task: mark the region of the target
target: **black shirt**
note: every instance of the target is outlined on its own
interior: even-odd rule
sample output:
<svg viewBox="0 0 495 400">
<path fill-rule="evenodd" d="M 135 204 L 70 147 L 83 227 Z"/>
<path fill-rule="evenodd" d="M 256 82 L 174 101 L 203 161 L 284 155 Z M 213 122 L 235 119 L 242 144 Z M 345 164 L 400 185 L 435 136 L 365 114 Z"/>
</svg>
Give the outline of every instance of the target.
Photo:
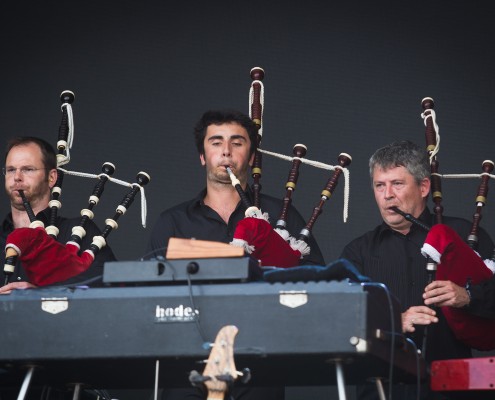
<svg viewBox="0 0 495 400">
<path fill-rule="evenodd" d="M 114 261 L 115 257 L 110 247 L 106 244 L 96 255 L 95 259 L 89 268 L 85 271 L 63 282 L 57 282 L 56 285 L 87 284 L 100 284 L 100 279 L 103 273 L 103 266 L 106 261 Z M 59 233 L 57 237 L 57 241 L 64 244 L 69 240 L 73 227 L 79 225 L 81 218 L 66 218 L 58 216 L 56 225 L 59 229 Z M 85 225 L 86 235 L 82 240 L 80 253 L 89 248 L 94 236 L 100 235 L 102 233 L 93 221 L 88 220 Z M 2 224 L 0 236 L 0 247 L 5 250 L 6 241 L 7 237 L 14 229 L 11 212 L 9 213 L 4 220 Z M 16 281 L 29 281 L 25 271 L 19 261 L 13 275 L 10 279 L 11 282 Z M 45 226 L 49 226 L 50 208 L 47 208 L 36 215 L 36 218 L 44 222 Z M 2 282 L 4 281 L 5 275 L 2 269 Z"/>
<path fill-rule="evenodd" d="M 227 223 L 213 209 L 203 203 L 206 192 L 206 188 L 193 199 L 180 204 L 162 212 L 155 224 L 150 237 L 145 258 L 164 257 L 169 237 L 190 238 L 231 243 L 238 222 L 244 218 L 245 209 L 240 201 Z M 267 195 L 260 194 L 261 211 L 269 213 L 270 223 L 274 226 L 283 206 L 283 201 Z M 300 231 L 306 224 L 299 212 L 291 205 L 287 219 L 287 229 L 291 235 L 297 237 Z M 311 249 L 311 253 L 303 258 L 302 263 L 309 264 L 324 265 L 323 257 L 315 239 L 310 235 L 308 242 Z M 252 203 L 252 193 L 249 187 L 245 194 Z"/>
<path fill-rule="evenodd" d="M 404 311 L 410 307 L 425 304 L 422 295 L 429 278 L 426 268 L 426 259 L 420 251 L 428 232 L 413 224 L 409 233 L 405 235 L 398 233 L 383 223 L 373 230 L 354 240 L 345 247 L 341 256 L 351 261 L 362 273 L 377 282 L 384 283 L 399 300 Z M 438 311 L 439 323 L 431 325 L 428 332 L 428 344 L 426 354 L 428 360 L 459 358 L 469 357 L 471 353 L 470 349 L 456 339 L 447 324 L 442 313 Z M 495 316 L 494 297 L 495 277 L 482 285 L 473 286 L 471 303 L 468 309 L 474 314 Z M 451 227 L 463 238 L 467 238 L 472 224 L 464 219 L 449 217 L 443 217 L 443 223 Z M 484 260 L 492 255 L 494 246 L 493 242 L 485 231 L 480 228 L 478 251 Z M 428 226 L 434 225 L 434 216 L 426 208 L 418 219 Z M 417 345 L 421 347 L 424 328 L 416 325 L 416 332 L 411 336 Z M 490 301 L 484 302 L 483 297 L 491 297 Z"/>
</svg>

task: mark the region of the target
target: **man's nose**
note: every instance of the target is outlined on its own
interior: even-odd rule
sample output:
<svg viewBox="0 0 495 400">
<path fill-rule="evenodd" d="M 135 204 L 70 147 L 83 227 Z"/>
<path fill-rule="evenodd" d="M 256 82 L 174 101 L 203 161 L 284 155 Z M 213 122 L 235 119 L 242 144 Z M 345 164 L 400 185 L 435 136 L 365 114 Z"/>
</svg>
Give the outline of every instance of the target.
<svg viewBox="0 0 495 400">
<path fill-rule="evenodd" d="M 384 194 L 386 199 L 393 198 L 394 196 L 393 188 L 392 185 L 385 185 L 385 187 Z"/>
<path fill-rule="evenodd" d="M 230 156 L 231 154 L 231 148 L 230 144 L 226 143 L 227 144 L 224 144 L 222 151 L 223 156 Z"/>
<path fill-rule="evenodd" d="M 14 173 L 14 179 L 17 181 L 22 179 L 23 175 L 20 168 L 17 168 Z"/>
</svg>

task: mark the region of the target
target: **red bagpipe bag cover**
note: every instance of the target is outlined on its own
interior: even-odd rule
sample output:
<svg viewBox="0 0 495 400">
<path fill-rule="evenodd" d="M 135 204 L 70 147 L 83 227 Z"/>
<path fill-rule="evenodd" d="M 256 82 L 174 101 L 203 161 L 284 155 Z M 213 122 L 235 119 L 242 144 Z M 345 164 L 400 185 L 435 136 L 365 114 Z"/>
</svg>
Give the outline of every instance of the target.
<svg viewBox="0 0 495 400">
<path fill-rule="evenodd" d="M 479 255 L 465 243 L 459 235 L 451 228 L 442 224 L 437 224 L 432 227 L 427 236 L 421 252 L 429 256 L 438 263 L 436 275 L 436 280 L 449 280 L 460 286 L 465 286 L 468 280 L 474 285 L 492 278 L 493 274 Z M 476 316 L 461 308 L 447 307 L 441 307 L 443 313 L 457 338 L 469 346 L 479 350 L 490 350 L 495 349 L 495 319 L 489 319 Z"/>
<path fill-rule="evenodd" d="M 251 255 L 260 261 L 262 266 L 274 266 L 282 268 L 286 268 L 293 267 L 298 265 L 301 257 L 301 252 L 292 248 L 272 227 L 265 219 L 253 217 L 247 217 L 238 222 L 234 235 L 234 239 L 246 242 L 249 248 L 252 250 Z"/>
<path fill-rule="evenodd" d="M 55 239 L 47 234 L 44 228 L 38 227 L 36 228 L 18 228 L 8 235 L 5 248 L 12 247 L 18 252 L 18 256 L 29 279 L 29 282 L 37 286 L 45 286 L 66 280 L 83 272 L 88 269 L 94 258 L 92 252 L 85 251 L 78 256 L 79 246 L 69 243 L 65 245 L 56 241 Z"/>
</svg>

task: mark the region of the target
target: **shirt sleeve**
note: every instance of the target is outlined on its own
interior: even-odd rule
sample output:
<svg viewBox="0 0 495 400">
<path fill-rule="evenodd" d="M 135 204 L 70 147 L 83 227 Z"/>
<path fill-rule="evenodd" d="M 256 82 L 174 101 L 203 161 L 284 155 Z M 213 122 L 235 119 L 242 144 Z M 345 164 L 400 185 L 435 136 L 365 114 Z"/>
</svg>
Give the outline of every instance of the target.
<svg viewBox="0 0 495 400">
<path fill-rule="evenodd" d="M 360 273 L 364 273 L 363 268 L 364 261 L 361 256 L 361 248 L 360 244 L 363 240 L 359 238 L 352 241 L 345 246 L 340 256 L 340 257 L 349 261 L 358 269 Z"/>
<path fill-rule="evenodd" d="M 469 312 L 474 315 L 485 318 L 495 318 L 495 276 L 489 280 L 481 283 L 477 285 L 472 285 L 470 289 L 471 297 L 471 302 L 468 308 Z"/>
<path fill-rule="evenodd" d="M 176 231 L 173 217 L 167 212 L 163 212 L 159 217 L 154 226 L 151 232 L 150 238 L 148 242 L 145 254 L 142 258 L 149 259 L 165 257 L 165 255 L 169 239 L 174 236 Z"/>
</svg>

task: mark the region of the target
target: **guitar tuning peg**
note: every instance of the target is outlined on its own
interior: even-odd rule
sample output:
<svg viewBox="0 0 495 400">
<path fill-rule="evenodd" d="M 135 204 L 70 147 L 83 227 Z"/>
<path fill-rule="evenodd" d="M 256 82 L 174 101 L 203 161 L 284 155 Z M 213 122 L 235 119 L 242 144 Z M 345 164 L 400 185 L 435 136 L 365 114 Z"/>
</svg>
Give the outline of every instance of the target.
<svg viewBox="0 0 495 400">
<path fill-rule="evenodd" d="M 227 384 L 229 388 L 234 382 L 234 377 L 228 374 L 221 374 L 223 375 L 219 375 L 215 376 L 216 379 L 222 382 L 228 383 Z"/>
<path fill-rule="evenodd" d="M 200 375 L 197 371 L 193 370 L 192 370 L 189 375 L 189 380 L 192 385 L 196 387 L 202 387 L 202 386 L 206 381 L 211 380 L 211 378 L 207 376 Z"/>
<path fill-rule="evenodd" d="M 238 371 L 236 372 L 237 374 L 240 378 L 241 383 L 245 384 L 249 382 L 251 378 L 251 372 L 249 368 L 245 368 L 241 371 Z"/>
<path fill-rule="evenodd" d="M 208 342 L 204 342 L 202 345 L 203 349 L 208 350 L 210 350 L 212 347 L 213 349 L 214 343 Z"/>
</svg>

